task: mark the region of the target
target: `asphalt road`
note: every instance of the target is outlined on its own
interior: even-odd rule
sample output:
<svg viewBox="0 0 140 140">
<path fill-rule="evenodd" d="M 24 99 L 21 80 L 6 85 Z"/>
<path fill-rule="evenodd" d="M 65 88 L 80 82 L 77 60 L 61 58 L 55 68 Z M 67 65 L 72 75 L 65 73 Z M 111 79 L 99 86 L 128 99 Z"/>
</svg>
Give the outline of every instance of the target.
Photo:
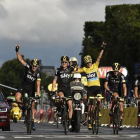
<svg viewBox="0 0 140 140">
<path fill-rule="evenodd" d="M 140 138 L 140 129 L 132 128 L 134 129 L 128 128 L 130 129 L 123 129 L 123 131 L 119 131 L 119 134 L 114 136 L 112 128 L 106 127 L 100 127 L 99 130 L 99 134 L 97 135 L 93 135 L 91 130 L 89 130 L 88 131 L 87 126 L 81 126 L 81 130 L 80 133 L 70 132 L 66 135 L 64 133 L 62 125 L 60 123 L 58 130 L 53 124 L 41 123 L 35 123 L 37 130 L 32 132 L 32 134 L 31 135 L 27 135 L 26 130 L 26 128 L 23 122 L 21 122 L 15 123 L 11 122 L 11 131 L 4 131 L 0 130 L 0 139 L 15 140 L 23 140 L 27 139 L 36 140 L 46 140 L 61 139 L 65 140 L 69 139 L 69 140 L 90 139 L 94 139 L 101 140 L 105 139 L 107 140 L 111 139 L 115 140 L 122 139 L 128 139 L 139 140 Z"/>
</svg>

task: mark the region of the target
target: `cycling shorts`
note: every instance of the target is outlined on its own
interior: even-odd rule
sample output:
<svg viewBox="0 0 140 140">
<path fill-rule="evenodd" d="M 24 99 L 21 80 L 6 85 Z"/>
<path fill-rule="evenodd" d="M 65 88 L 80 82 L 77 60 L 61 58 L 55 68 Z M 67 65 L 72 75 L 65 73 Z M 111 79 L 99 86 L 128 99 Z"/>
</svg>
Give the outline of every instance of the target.
<svg viewBox="0 0 140 140">
<path fill-rule="evenodd" d="M 28 95 L 28 97 L 35 97 L 35 87 L 33 86 L 29 86 L 23 85 L 25 86 L 20 86 L 22 87 L 18 89 L 17 92 L 21 93 L 24 98 L 24 94 L 27 93 Z"/>
<path fill-rule="evenodd" d="M 87 87 L 87 99 L 89 99 L 90 95 L 92 97 L 98 95 L 96 94 L 101 94 L 101 91 L 100 86 L 89 86 L 91 87 Z M 90 102 L 91 104 L 93 103 L 91 102 Z M 89 104 L 89 101 L 88 102 Z"/>
<path fill-rule="evenodd" d="M 70 88 L 66 87 L 68 88 L 58 89 L 58 93 L 61 92 L 63 92 L 64 96 L 68 98 L 68 100 L 71 100 L 72 98 L 72 96 Z"/>
</svg>

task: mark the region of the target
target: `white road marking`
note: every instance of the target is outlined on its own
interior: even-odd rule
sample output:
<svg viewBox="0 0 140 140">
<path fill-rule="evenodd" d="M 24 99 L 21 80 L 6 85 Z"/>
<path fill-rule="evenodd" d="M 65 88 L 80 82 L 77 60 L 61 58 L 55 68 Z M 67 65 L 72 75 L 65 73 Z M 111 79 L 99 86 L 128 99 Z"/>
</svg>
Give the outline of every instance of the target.
<svg viewBox="0 0 140 140">
<path fill-rule="evenodd" d="M 125 139 L 137 137 L 137 135 L 54 135 L 56 136 L 52 135 L 48 135 L 50 136 L 43 136 L 46 138 L 101 138 L 108 139 L 117 138 L 121 138 Z"/>
<path fill-rule="evenodd" d="M 33 137 L 27 137 L 23 136 L 25 137 L 15 137 L 13 138 L 21 139 L 24 138 L 22 139 L 31 138 Z"/>
<path fill-rule="evenodd" d="M 84 139 L 82 138 L 87 139 L 85 138 L 89 139 L 88 138 L 92 139 L 91 138 L 95 139 L 99 138 L 106 139 L 118 138 L 119 140 L 119 138 L 124 139 L 131 139 L 139 136 L 137 135 L 32 135 L 28 136 L 22 135 L 12 135 L 13 138 L 18 139 L 24 139 L 39 138 L 52 138 L 54 139 L 61 138 L 65 139 L 64 138 L 70 139 L 69 138 L 73 139 L 71 138 L 77 139 L 81 138 Z M 0 135 L 0 139 L 4 139 L 7 137 L 1 136 Z"/>
<path fill-rule="evenodd" d="M 0 136 L 0 139 L 5 139 L 5 137 L 4 136 Z"/>
</svg>

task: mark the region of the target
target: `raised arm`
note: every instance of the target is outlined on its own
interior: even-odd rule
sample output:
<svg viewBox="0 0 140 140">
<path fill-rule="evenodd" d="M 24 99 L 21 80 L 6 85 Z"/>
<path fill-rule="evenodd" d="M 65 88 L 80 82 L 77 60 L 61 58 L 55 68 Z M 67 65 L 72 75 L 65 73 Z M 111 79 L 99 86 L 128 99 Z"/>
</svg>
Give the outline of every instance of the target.
<svg viewBox="0 0 140 140">
<path fill-rule="evenodd" d="M 96 62 L 100 63 L 100 59 L 101 59 L 106 46 L 108 45 L 104 42 L 102 42 L 102 46 L 101 44 L 102 49 L 99 54 L 97 58 Z"/>
<path fill-rule="evenodd" d="M 16 45 L 15 49 L 17 56 L 18 60 L 20 61 L 22 65 L 26 65 L 26 63 L 23 59 L 20 53 L 19 54 L 19 49 L 20 45 Z"/>
</svg>

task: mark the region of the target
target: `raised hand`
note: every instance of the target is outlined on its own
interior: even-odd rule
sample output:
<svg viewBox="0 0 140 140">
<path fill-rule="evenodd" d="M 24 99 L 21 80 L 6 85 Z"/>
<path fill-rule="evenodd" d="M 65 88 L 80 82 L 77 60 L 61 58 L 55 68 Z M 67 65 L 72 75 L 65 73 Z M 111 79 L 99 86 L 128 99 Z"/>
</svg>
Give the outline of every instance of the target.
<svg viewBox="0 0 140 140">
<path fill-rule="evenodd" d="M 15 48 L 15 51 L 18 52 L 19 50 L 20 44 L 17 44 Z"/>
</svg>

